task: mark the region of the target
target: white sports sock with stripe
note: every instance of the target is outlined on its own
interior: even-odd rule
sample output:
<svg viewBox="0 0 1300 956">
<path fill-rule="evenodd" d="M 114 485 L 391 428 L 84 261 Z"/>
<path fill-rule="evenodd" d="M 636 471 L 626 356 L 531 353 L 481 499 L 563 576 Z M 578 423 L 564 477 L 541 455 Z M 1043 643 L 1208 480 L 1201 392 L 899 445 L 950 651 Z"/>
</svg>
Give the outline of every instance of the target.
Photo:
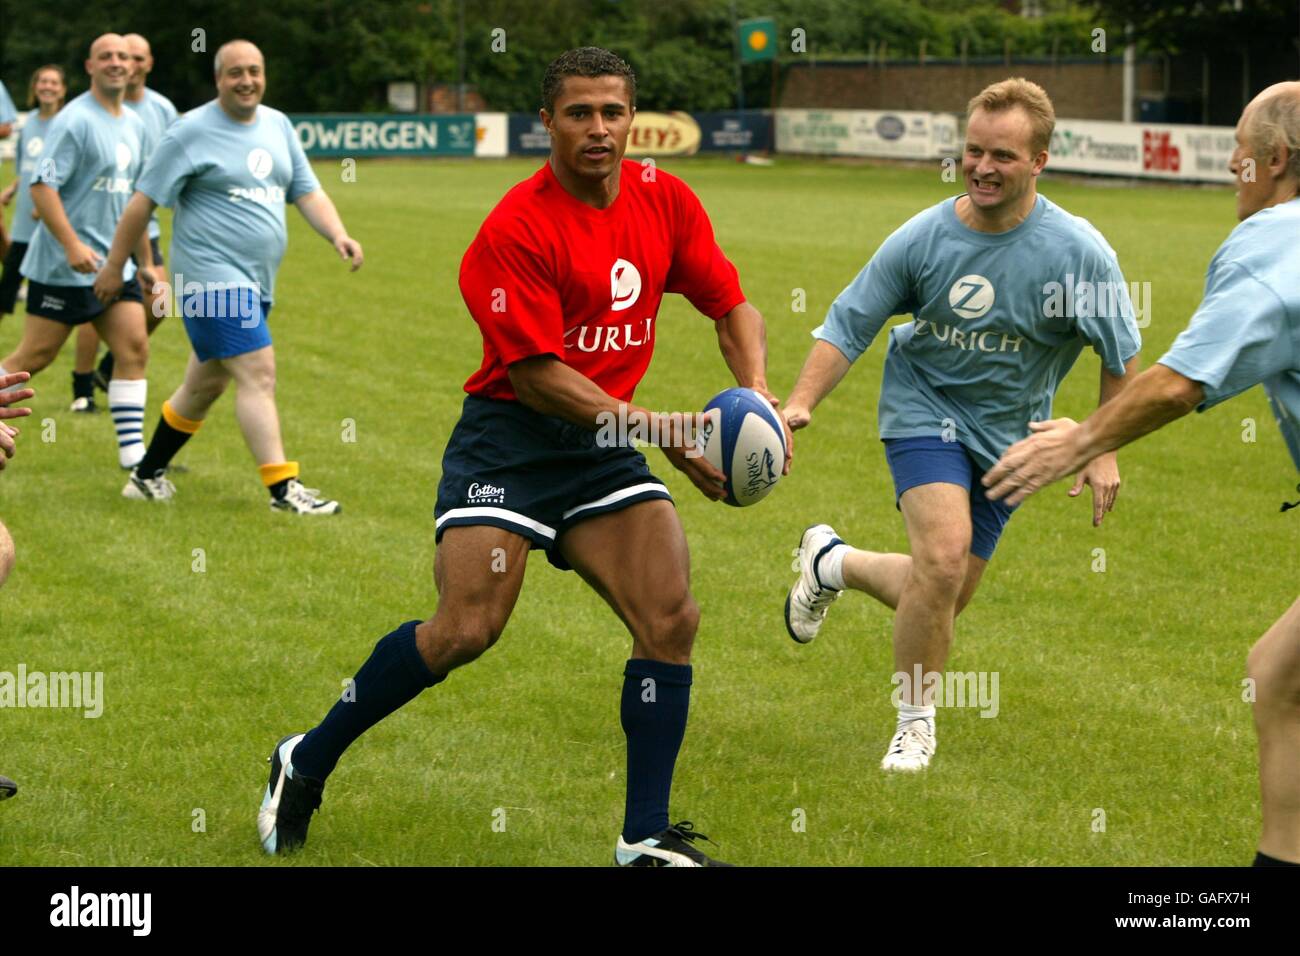
<svg viewBox="0 0 1300 956">
<path fill-rule="evenodd" d="M 147 393 L 147 379 L 129 380 L 114 378 L 109 382 L 108 401 L 119 445 L 119 458 L 121 466 L 125 469 L 134 468 L 144 456 L 145 446 L 143 439 L 143 422 Z"/>
</svg>

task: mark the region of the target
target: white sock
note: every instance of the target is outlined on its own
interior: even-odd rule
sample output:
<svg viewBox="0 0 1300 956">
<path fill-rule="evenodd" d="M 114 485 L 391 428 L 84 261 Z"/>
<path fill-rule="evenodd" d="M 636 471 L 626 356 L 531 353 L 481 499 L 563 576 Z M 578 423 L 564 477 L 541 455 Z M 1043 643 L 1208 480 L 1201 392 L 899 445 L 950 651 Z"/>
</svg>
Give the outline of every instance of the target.
<svg viewBox="0 0 1300 956">
<path fill-rule="evenodd" d="M 928 723 L 930 730 L 934 732 L 935 710 L 934 705 L 926 706 L 909 704 L 900 702 L 898 706 L 897 730 L 902 730 L 906 724 L 919 719 L 925 719 Z"/>
<path fill-rule="evenodd" d="M 143 440 L 143 422 L 147 393 L 147 379 L 131 380 L 114 378 L 109 382 L 108 395 L 109 408 L 117 434 L 120 464 L 124 468 L 132 468 L 140 462 L 146 452 Z"/>
<path fill-rule="evenodd" d="M 846 586 L 843 577 L 843 561 L 850 548 L 845 543 L 833 547 L 819 558 L 814 567 L 815 575 L 823 587 L 835 590 L 844 590 Z"/>
</svg>

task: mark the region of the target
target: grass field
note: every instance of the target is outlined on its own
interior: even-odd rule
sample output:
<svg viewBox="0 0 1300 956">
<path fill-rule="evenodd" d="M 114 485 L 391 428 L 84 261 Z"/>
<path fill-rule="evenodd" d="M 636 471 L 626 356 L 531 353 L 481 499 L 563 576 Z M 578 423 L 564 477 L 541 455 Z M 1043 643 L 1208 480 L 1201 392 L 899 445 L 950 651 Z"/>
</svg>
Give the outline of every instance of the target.
<svg viewBox="0 0 1300 956">
<path fill-rule="evenodd" d="M 433 505 L 442 449 L 481 349 L 456 287 L 460 257 L 486 213 L 537 161 L 362 163 L 352 184 L 329 162 L 316 169 L 368 259 L 352 276 L 294 212 L 273 318 L 286 445 L 308 481 L 345 505 L 338 519 L 304 520 L 270 512 L 226 397 L 180 458 L 189 468 L 170 507 L 123 501 L 110 420 L 68 414 L 71 349 L 38 378 L 18 457 L 0 480 L 0 513 L 18 543 L 19 565 L 0 597 L 0 671 L 103 671 L 105 707 L 97 720 L 70 709 L 0 709 L 0 770 L 20 781 L 20 795 L 0 807 L 0 863 L 33 865 L 606 864 L 622 818 L 624 759 L 617 700 L 630 639 L 597 596 L 534 552 L 521 600 L 499 646 L 365 735 L 332 776 L 304 853 L 270 862 L 258 848 L 253 822 L 274 740 L 315 723 L 379 637 L 402 621 L 432 613 Z M 1127 865 L 1248 863 L 1258 831 L 1255 737 L 1241 685 L 1247 648 L 1295 597 L 1296 518 L 1277 514 L 1293 474 L 1261 390 L 1166 429 L 1120 456 L 1124 485 L 1116 512 L 1093 530 L 1088 503 L 1066 499 L 1064 484 L 1030 501 L 1009 526 L 974 604 L 959 619 L 951 669 L 1000 673 L 1000 713 L 988 720 L 970 708 L 939 713 L 939 754 L 925 776 L 885 778 L 877 766 L 892 730 L 890 612 L 858 593 L 839 601 L 815 645 L 793 645 L 780 620 L 793 547 L 806 524 L 828 520 L 852 543 L 882 551 L 907 547 L 875 427 L 883 336 L 797 438 L 794 471 L 762 506 L 742 511 L 707 502 L 654 452 L 650 464 L 672 487 L 693 551 L 693 588 L 702 609 L 690 724 L 678 768 L 672 809 L 721 844 L 715 855 L 740 864 Z M 749 297 L 767 316 L 770 384 L 787 395 L 826 307 L 893 228 L 957 188 L 929 170 L 781 160 L 771 169 L 703 159 L 662 163 L 699 192 Z M 1128 280 L 1152 283 L 1152 323 L 1144 332 L 1143 364 L 1158 358 L 1195 309 L 1209 257 L 1235 223 L 1230 190 L 1136 187 L 1044 179 L 1042 192 L 1099 227 L 1117 251 Z M 637 400 L 656 410 L 693 410 L 730 383 L 708 321 L 671 295 L 660 312 L 657 353 Z M 153 336 L 146 434 L 181 376 L 188 347 L 178 319 Z M 1056 411 L 1081 419 L 1096 402 L 1098 360 L 1089 350 L 1062 387 Z M 0 323 L 0 355 L 18 340 L 21 317 Z M 1243 418 L 1258 422 L 1258 441 L 1243 442 Z M 807 312 L 792 312 L 793 289 L 806 290 Z"/>
</svg>

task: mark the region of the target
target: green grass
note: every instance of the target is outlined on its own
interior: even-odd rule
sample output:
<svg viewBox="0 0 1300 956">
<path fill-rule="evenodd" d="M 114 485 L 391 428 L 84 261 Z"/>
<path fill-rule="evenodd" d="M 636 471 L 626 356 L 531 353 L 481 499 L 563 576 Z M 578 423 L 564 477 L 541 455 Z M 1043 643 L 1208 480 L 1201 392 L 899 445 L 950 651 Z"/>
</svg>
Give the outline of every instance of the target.
<svg viewBox="0 0 1300 956">
<path fill-rule="evenodd" d="M 890 613 L 859 593 L 839 601 L 815 645 L 795 647 L 780 623 L 792 548 L 807 523 L 830 520 L 850 542 L 884 551 L 907 546 L 875 428 L 883 338 L 797 437 L 794 472 L 761 507 L 741 511 L 707 503 L 655 453 L 650 465 L 670 483 L 692 546 L 694 590 L 702 608 L 690 726 L 678 767 L 673 809 L 722 843 L 721 858 L 747 864 L 1239 864 L 1249 859 L 1258 828 L 1254 733 L 1241 690 L 1246 650 L 1294 597 L 1295 530 L 1277 512 L 1291 469 L 1260 390 L 1156 434 L 1120 456 L 1124 485 L 1117 512 L 1093 530 L 1087 502 L 1067 500 L 1063 484 L 1029 502 L 1010 525 L 974 603 L 958 622 L 952 669 L 1000 673 L 1000 715 L 983 720 L 973 708 L 940 713 L 937 761 L 925 776 L 887 779 L 876 767 L 892 729 Z M 40 377 L 17 459 L 0 481 L 0 513 L 18 543 L 19 565 L 0 598 L 0 670 L 103 671 L 106 703 L 99 720 L 70 710 L 0 709 L 0 765 L 23 789 L 0 809 L 0 860 L 13 864 L 264 864 L 252 827 L 272 742 L 316 722 L 378 638 L 401 621 L 432 614 L 433 507 L 442 450 L 481 347 L 456 287 L 460 257 L 489 208 L 535 161 L 362 163 L 352 184 L 327 162 L 317 169 L 368 259 L 352 276 L 294 212 L 272 320 L 280 363 L 279 396 L 287 446 L 308 480 L 345 504 L 339 519 L 307 521 L 270 513 L 226 397 L 181 458 L 190 468 L 171 507 L 124 502 L 109 418 L 67 414 L 70 349 Z M 624 752 L 617 700 L 630 639 L 596 595 L 534 553 L 521 599 L 499 646 L 368 733 L 339 764 L 305 853 L 280 864 L 604 864 L 621 820 Z M 750 299 L 767 315 L 772 388 L 788 394 L 824 310 L 892 229 L 955 189 L 930 170 L 781 160 L 769 170 L 710 160 L 664 162 L 699 192 Z M 1103 230 L 1131 280 L 1152 282 L 1154 310 L 1142 357 L 1157 359 L 1195 309 L 1209 257 L 1234 224 L 1231 192 L 1046 180 L 1042 192 Z M 729 382 L 708 322 L 672 296 L 660 311 L 657 355 L 637 399 L 658 410 L 695 409 Z M 153 336 L 147 433 L 182 374 L 188 343 L 174 319 Z M 1096 402 L 1097 358 L 1087 351 L 1063 386 L 1056 410 L 1081 419 Z M 15 344 L 22 320 L 0 324 L 0 351 Z M 1245 417 L 1260 423 L 1257 443 L 1241 441 Z M 807 312 L 792 312 L 793 289 L 806 290 Z M 507 807 L 505 832 L 493 832 L 494 809 Z M 342 442 L 343 420 L 355 421 L 356 442 Z M 1105 548 L 1106 572 L 1092 571 L 1096 547 Z M 1094 809 L 1105 811 L 1106 831 L 1093 832 Z M 52 419 L 55 441 L 42 441 L 42 419 Z M 796 808 L 806 812 L 806 832 L 792 828 Z"/>
</svg>

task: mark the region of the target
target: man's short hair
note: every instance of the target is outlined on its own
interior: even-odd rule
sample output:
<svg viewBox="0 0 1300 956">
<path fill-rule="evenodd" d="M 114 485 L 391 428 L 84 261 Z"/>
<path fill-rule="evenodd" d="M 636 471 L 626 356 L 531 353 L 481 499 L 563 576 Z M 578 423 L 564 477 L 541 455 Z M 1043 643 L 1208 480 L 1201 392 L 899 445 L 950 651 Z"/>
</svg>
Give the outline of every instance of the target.
<svg viewBox="0 0 1300 956">
<path fill-rule="evenodd" d="M 1269 161 L 1276 150 L 1280 147 L 1286 152 L 1286 174 L 1300 181 L 1300 97 L 1289 91 L 1283 90 L 1260 102 L 1251 110 L 1243 132 L 1244 141 L 1258 162 L 1265 163 Z"/>
<path fill-rule="evenodd" d="M 631 107 L 635 108 L 636 98 L 636 77 L 629 64 L 612 52 L 598 47 L 582 47 L 565 52 L 548 65 L 543 77 L 541 90 L 542 106 L 548 113 L 553 113 L 555 100 L 562 88 L 564 78 L 570 76 L 592 77 L 611 76 L 621 76 L 625 79 Z"/>
<path fill-rule="evenodd" d="M 247 43 L 251 46 L 257 47 L 249 41 L 240 38 L 236 38 L 222 44 L 217 50 L 214 56 L 214 77 L 219 77 L 221 73 L 223 54 L 231 45 L 242 43 Z"/>
<path fill-rule="evenodd" d="M 968 118 L 979 108 L 992 113 L 1007 110 L 1017 106 L 1026 111 L 1031 123 L 1031 150 L 1035 153 L 1048 149 L 1055 123 L 1055 114 L 1053 104 L 1044 89 L 1037 84 L 1024 78 L 1017 77 L 990 84 L 969 101 L 967 114 Z"/>
</svg>

